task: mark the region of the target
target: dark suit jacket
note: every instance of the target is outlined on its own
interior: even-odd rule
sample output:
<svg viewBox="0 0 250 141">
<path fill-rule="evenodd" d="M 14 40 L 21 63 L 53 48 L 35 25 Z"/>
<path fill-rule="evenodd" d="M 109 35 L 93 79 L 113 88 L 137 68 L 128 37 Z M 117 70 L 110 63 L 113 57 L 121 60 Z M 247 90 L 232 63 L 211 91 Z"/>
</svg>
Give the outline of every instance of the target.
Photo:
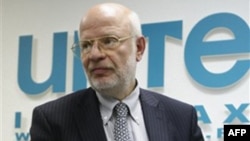
<svg viewBox="0 0 250 141">
<path fill-rule="evenodd" d="M 90 88 L 88 89 L 82 90 L 47 103 L 37 107 L 33 110 L 32 124 L 30 129 L 31 141 L 107 141 L 99 109 L 99 103 L 94 90 Z M 200 129 L 197 124 L 197 117 L 195 109 L 190 105 L 181 102 L 160 94 L 142 89 L 140 89 L 140 97 L 147 133 L 150 141 L 203 141 L 203 136 Z"/>
</svg>

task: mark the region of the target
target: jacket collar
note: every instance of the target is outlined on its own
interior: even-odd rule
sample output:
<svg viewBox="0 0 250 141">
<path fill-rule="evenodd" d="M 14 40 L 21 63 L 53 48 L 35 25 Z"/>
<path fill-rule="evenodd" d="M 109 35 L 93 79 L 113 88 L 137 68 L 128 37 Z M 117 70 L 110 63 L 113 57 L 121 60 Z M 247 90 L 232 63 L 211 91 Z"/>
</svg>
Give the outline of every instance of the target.
<svg viewBox="0 0 250 141">
<path fill-rule="evenodd" d="M 73 112 L 76 121 L 76 125 L 80 133 L 83 140 L 87 138 L 92 141 L 107 141 L 100 112 L 98 99 L 93 89 L 90 88 L 80 92 L 81 98 L 77 99 L 75 110 Z M 173 134 L 171 128 L 174 128 L 169 121 L 168 117 L 164 109 L 165 108 L 157 97 L 149 91 L 140 88 L 140 98 L 144 119 L 149 141 L 168 141 L 172 138 L 171 135 Z"/>
</svg>

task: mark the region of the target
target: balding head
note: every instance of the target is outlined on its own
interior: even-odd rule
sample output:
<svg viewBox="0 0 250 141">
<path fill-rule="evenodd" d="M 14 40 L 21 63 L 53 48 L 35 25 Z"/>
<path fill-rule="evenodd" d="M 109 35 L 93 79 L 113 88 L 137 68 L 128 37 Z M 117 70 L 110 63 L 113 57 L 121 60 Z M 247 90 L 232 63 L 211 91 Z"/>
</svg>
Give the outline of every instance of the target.
<svg viewBox="0 0 250 141">
<path fill-rule="evenodd" d="M 100 4 L 96 5 L 89 9 L 82 19 L 80 25 L 80 35 L 83 35 L 84 31 L 85 31 L 92 28 L 97 28 L 103 26 L 113 26 L 120 27 L 123 32 L 128 32 L 136 36 L 140 36 L 142 35 L 141 30 L 141 26 L 140 21 L 136 13 L 124 6 L 119 4 L 113 3 L 103 3 L 105 4 Z"/>
<path fill-rule="evenodd" d="M 145 39 L 141 33 L 141 26 L 137 14 L 126 7 L 118 4 L 110 3 L 106 3 L 97 5 L 89 9 L 84 17 L 82 18 L 80 26 L 80 43 L 82 43 L 81 57 L 84 68 L 87 76 L 92 87 L 93 88 L 100 93 L 120 100 L 124 98 L 129 95 L 136 86 L 136 82 L 135 75 L 137 62 L 141 60 L 143 53 L 145 49 Z M 87 50 L 88 48 L 88 52 L 83 52 Z"/>
</svg>

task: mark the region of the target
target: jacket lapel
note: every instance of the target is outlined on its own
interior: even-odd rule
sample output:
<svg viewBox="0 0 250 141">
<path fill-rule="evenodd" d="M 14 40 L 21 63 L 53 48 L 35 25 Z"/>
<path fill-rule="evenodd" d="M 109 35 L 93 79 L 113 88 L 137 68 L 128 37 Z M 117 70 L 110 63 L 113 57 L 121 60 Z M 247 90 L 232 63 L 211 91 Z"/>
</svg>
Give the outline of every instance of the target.
<svg viewBox="0 0 250 141">
<path fill-rule="evenodd" d="M 82 139 L 82 140 L 94 141 L 105 141 L 107 140 L 103 126 L 103 124 L 99 110 L 99 103 L 95 93 L 92 89 L 88 89 L 86 92 L 82 93 L 83 96 L 78 100 L 76 108 L 74 111 L 74 115 L 78 129 L 79 129 Z"/>
<path fill-rule="evenodd" d="M 165 108 L 160 104 L 159 99 L 157 99 L 153 94 L 152 96 L 152 92 L 151 92 L 141 89 L 140 93 L 140 97 L 143 113 L 145 124 L 149 140 L 150 141 L 170 141 L 172 133 L 170 133 L 171 131 L 171 124 L 169 124 L 168 119 L 168 118 L 164 112 L 163 108 Z"/>
<path fill-rule="evenodd" d="M 73 112 L 73 115 L 76 121 L 76 125 L 79 130 L 82 140 L 97 141 L 107 141 L 104 129 L 103 124 L 99 110 L 99 103 L 95 93 L 92 89 L 89 89 L 81 94 L 83 95 L 76 103 L 76 107 Z M 168 119 L 169 118 L 165 112 L 164 108 L 161 104 L 159 100 L 151 92 L 141 89 L 140 92 L 140 99 L 143 113 L 144 119 L 149 141 L 170 141 L 173 137 L 172 138 L 173 133 L 172 133 L 174 128 L 171 124 Z"/>
</svg>

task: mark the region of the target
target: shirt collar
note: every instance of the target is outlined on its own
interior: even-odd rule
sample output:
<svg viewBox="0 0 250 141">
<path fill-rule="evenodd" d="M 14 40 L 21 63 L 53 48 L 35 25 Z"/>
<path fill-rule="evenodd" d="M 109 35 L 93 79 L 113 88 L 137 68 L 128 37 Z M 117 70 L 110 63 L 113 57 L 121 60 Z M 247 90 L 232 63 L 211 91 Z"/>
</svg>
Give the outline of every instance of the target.
<svg viewBox="0 0 250 141">
<path fill-rule="evenodd" d="M 120 101 L 115 99 L 111 97 L 105 96 L 101 94 L 96 91 L 96 94 L 98 99 L 100 103 L 100 110 L 102 118 L 104 125 L 106 125 L 107 124 L 110 119 L 111 121 L 113 109 L 117 103 L 121 102 Z M 135 88 L 131 93 L 129 96 L 122 100 L 122 102 L 126 104 L 128 106 L 130 113 L 130 115 L 135 122 L 139 124 L 138 118 L 138 112 L 139 98 L 139 94 L 140 92 L 138 84 L 137 84 Z"/>
</svg>

